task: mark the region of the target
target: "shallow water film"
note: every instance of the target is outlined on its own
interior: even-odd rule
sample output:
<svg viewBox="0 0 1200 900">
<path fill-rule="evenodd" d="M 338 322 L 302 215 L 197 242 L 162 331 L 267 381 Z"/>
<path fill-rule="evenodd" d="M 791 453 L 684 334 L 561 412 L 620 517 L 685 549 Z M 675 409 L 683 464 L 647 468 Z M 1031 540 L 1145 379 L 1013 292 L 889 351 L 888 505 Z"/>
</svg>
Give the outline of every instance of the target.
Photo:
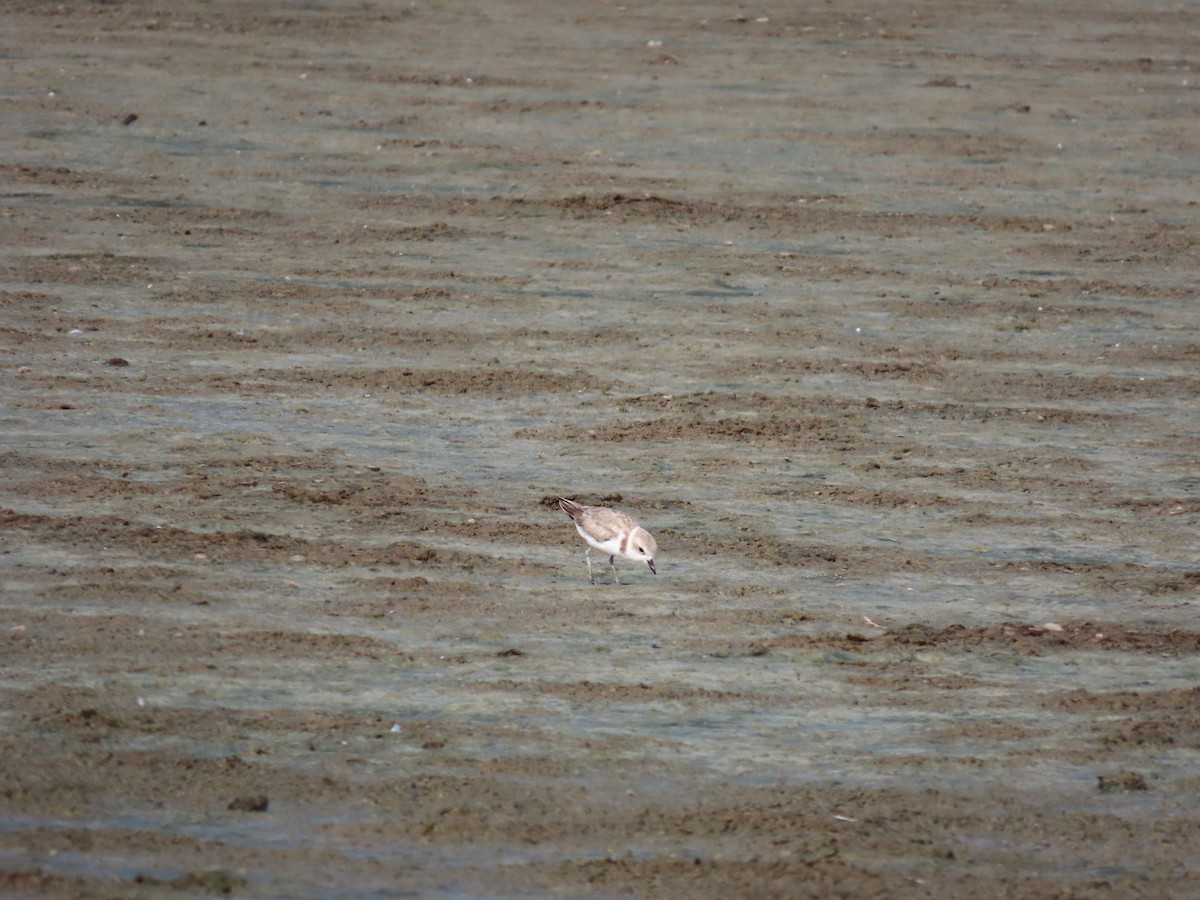
<svg viewBox="0 0 1200 900">
<path fill-rule="evenodd" d="M 1200 9 L 1168 3 L 859 4 L 335 2 L 117 2 L 6 4 L 0 145 L 0 892 L 7 896 L 968 897 L 1194 897 L 1200 873 L 1200 402 L 1196 125 Z M 594 556 L 595 586 L 560 496 L 629 511 L 657 538 L 657 568 Z"/>
</svg>

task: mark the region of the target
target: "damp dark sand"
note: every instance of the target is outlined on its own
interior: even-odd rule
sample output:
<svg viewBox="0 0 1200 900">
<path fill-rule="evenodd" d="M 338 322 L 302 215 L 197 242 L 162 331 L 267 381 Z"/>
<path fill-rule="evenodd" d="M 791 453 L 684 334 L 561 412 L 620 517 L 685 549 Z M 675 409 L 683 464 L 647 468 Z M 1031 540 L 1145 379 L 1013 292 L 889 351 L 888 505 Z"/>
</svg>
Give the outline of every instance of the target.
<svg viewBox="0 0 1200 900">
<path fill-rule="evenodd" d="M 0 327 L 0 891 L 35 896 L 453 896 L 1194 897 L 1200 872 L 1200 610 L 1196 120 L 1200 15 L 1176 4 L 811 4 L 129 3 L 13 3 L 4 11 Z M 552 500 L 560 493 L 630 509 L 659 537 L 660 574 L 619 562 L 623 585 L 587 584 L 582 542 Z"/>
</svg>

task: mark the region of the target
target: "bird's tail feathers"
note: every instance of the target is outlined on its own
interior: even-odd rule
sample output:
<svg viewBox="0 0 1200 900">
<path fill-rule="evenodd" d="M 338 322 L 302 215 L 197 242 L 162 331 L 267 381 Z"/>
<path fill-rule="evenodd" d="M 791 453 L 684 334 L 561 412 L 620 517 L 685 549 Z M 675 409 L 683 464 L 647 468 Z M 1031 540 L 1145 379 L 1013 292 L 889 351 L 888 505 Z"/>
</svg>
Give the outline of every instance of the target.
<svg viewBox="0 0 1200 900">
<path fill-rule="evenodd" d="M 569 499 L 560 497 L 558 500 L 560 507 L 572 520 L 577 520 L 579 516 L 583 513 L 584 507 L 577 503 Z"/>
</svg>

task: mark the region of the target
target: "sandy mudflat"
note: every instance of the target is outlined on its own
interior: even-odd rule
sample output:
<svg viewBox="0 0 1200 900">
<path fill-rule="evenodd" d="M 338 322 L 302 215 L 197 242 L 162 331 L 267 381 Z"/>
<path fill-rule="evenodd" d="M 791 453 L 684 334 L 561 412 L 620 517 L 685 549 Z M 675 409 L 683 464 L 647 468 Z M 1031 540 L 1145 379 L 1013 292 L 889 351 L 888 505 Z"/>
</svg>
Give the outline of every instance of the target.
<svg viewBox="0 0 1200 900">
<path fill-rule="evenodd" d="M 1200 885 L 1200 188 L 1196 179 L 1200 10 L 1175 3 L 792 3 L 288 2 L 29 2 L 4 5 L 0 58 L 0 894 L 74 898 L 208 895 L 314 898 L 397 896 L 1183 898 Z M 659 575 L 631 562 L 589 585 L 581 542 L 553 499 L 563 494 L 630 510 L 659 538 Z"/>
</svg>

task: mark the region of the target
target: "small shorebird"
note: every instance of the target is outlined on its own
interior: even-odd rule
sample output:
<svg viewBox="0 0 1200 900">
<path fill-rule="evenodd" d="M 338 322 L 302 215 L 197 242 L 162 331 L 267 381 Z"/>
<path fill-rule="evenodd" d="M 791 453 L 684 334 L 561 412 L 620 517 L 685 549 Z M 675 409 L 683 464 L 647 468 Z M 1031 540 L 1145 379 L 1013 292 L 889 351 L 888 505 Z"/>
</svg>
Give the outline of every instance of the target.
<svg viewBox="0 0 1200 900">
<path fill-rule="evenodd" d="M 654 562 L 657 546 L 655 538 L 627 514 L 605 507 L 585 506 L 565 498 L 559 498 L 558 502 L 563 511 L 572 519 L 578 532 L 588 544 L 586 555 L 590 582 L 595 583 L 590 560 L 590 551 L 593 547 L 609 555 L 615 583 L 619 584 L 615 563 L 615 556 L 620 554 L 623 558 L 645 561 L 653 574 L 657 574 Z"/>
</svg>

